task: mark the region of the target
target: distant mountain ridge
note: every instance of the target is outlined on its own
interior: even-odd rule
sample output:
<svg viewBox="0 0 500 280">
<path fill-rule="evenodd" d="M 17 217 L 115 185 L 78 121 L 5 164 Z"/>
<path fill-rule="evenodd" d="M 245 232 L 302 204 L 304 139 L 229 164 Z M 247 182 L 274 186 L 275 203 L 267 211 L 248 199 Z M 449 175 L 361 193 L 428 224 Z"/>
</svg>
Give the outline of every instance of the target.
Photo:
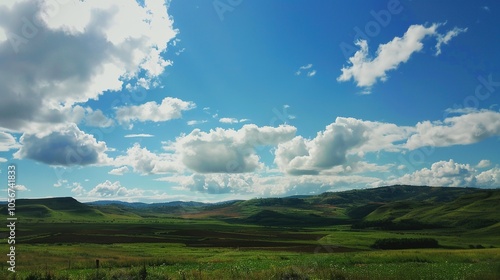
<svg viewBox="0 0 500 280">
<path fill-rule="evenodd" d="M 100 205 L 120 205 L 132 207 L 136 208 L 140 208 L 160 206 L 181 206 L 196 207 L 213 204 L 211 203 L 206 203 L 191 201 L 178 201 L 166 202 L 154 203 L 132 202 L 127 202 L 115 200 L 102 200 L 100 201 L 88 202 L 84 204 L 97 206 Z"/>
</svg>

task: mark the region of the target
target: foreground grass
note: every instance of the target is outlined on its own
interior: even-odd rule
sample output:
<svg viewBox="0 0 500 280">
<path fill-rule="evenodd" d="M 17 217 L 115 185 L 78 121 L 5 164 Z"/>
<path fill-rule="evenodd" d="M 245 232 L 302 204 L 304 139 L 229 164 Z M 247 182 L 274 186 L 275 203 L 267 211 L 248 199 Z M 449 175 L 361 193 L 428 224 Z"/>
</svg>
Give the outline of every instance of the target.
<svg viewBox="0 0 500 280">
<path fill-rule="evenodd" d="M 351 230 L 349 226 L 329 226 L 305 229 L 232 224 L 213 220 L 175 219 L 155 220 L 140 221 L 85 223 L 23 223 L 19 225 L 16 249 L 16 275 L 7 271 L 7 264 L 3 261 L 0 279 L 43 279 L 60 280 L 128 279 L 353 279 L 500 279 L 500 240 L 495 234 L 478 234 L 471 238 L 467 231 L 453 230 L 391 231 L 367 230 Z M 375 251 L 369 248 L 379 238 L 419 238 L 423 237 L 436 238 L 443 249 Z M 117 243 L 124 237 L 133 237 L 142 242 L 149 238 L 156 243 Z M 59 237 L 72 233 L 80 239 L 66 243 Z M 7 241 L 2 239 L 0 249 L 7 252 Z M 467 249 L 470 245 L 482 245 L 487 249 Z M 304 249 L 292 251 L 288 250 L 295 245 Z M 100 260 L 100 269 L 95 268 L 96 259 Z M 41 238 L 50 243 L 32 242 Z M 222 249 L 214 244 L 226 245 Z M 341 251 L 347 248 L 356 252 Z M 99 244 L 102 240 L 110 244 Z M 265 247 L 262 241 L 269 242 Z"/>
<path fill-rule="evenodd" d="M 500 279 L 500 249 L 457 250 L 441 249 L 379 251 L 368 251 L 345 253 L 316 254 L 312 253 L 294 253 L 267 251 L 208 248 L 191 248 L 176 244 L 124 244 L 102 245 L 90 244 L 80 245 L 76 244 L 56 246 L 23 245 L 18 256 L 17 272 L 15 276 L 4 268 L 0 274 L 0 279 Z M 95 269 L 95 256 L 100 258 L 101 266 L 99 270 Z"/>
</svg>

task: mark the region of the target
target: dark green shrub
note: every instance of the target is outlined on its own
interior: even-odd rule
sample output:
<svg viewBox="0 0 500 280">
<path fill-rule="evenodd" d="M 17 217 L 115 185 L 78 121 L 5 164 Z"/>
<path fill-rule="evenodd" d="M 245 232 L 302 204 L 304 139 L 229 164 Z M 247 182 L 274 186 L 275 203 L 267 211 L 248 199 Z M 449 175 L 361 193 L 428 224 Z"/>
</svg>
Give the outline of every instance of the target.
<svg viewBox="0 0 500 280">
<path fill-rule="evenodd" d="M 431 238 L 400 238 L 402 239 L 394 238 L 387 238 L 385 239 L 380 239 L 376 240 L 374 244 L 370 247 L 377 249 L 404 249 L 425 248 L 439 248 L 438 240 Z"/>
</svg>

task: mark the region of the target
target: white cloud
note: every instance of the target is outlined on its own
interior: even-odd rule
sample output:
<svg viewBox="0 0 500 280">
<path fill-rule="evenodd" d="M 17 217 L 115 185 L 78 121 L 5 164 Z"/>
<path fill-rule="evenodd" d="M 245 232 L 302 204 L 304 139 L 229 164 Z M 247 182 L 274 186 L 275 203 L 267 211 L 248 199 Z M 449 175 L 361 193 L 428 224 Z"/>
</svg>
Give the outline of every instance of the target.
<svg viewBox="0 0 500 280">
<path fill-rule="evenodd" d="M 467 28 L 461 28 L 455 27 L 444 35 L 438 34 L 436 46 L 435 45 L 436 51 L 435 55 L 437 56 L 437 55 L 441 54 L 441 45 L 445 44 L 445 45 L 453 38 L 457 36 L 461 33 L 463 33 L 467 31 Z"/>
<path fill-rule="evenodd" d="M 437 121 L 433 122 L 427 121 L 421 122 L 416 125 L 416 133 L 409 138 L 406 144 L 406 148 L 413 150 L 425 146 L 433 146 L 437 147 L 441 146 L 462 145 L 475 143 L 490 137 L 500 135 L 500 112 L 484 110 L 447 118 L 443 121 Z"/>
<path fill-rule="evenodd" d="M 402 147 L 395 145 L 394 142 L 405 140 L 411 131 L 411 128 L 405 127 L 399 127 L 393 124 L 382 123 L 365 121 L 352 118 L 344 118 L 338 117 L 335 122 L 327 126 L 324 131 L 318 132 L 316 137 L 312 139 L 306 139 L 301 136 L 297 136 L 293 140 L 279 144 L 275 154 L 275 162 L 282 172 L 294 175 L 312 174 L 316 174 L 334 167 L 347 164 L 352 164 L 352 162 L 348 162 L 348 154 L 362 156 L 367 152 L 380 151 L 384 150 L 389 151 L 399 151 Z"/>
<path fill-rule="evenodd" d="M 161 104 L 157 104 L 156 102 L 152 101 L 141 105 L 116 108 L 116 118 L 120 124 L 127 124 L 134 121 L 139 121 L 143 122 L 148 121 L 158 122 L 171 120 L 172 119 L 176 119 L 181 117 L 183 111 L 190 110 L 197 106 L 192 102 L 188 102 L 177 98 L 167 97 L 162 100 Z"/>
<path fill-rule="evenodd" d="M 239 120 L 235 118 L 230 118 L 224 117 L 226 118 L 220 118 L 219 121 L 221 123 L 229 124 L 233 124 L 245 122 L 249 121 L 249 119 L 239 119 Z"/>
<path fill-rule="evenodd" d="M 23 0 L 7 8 L 3 2 L 0 8 L 0 28 L 9 39 L 0 43 L 0 57 L 9 58 L 0 65 L 0 91 L 2 95 L 0 106 L 0 127 L 10 131 L 35 133 L 43 130 L 47 127 L 66 122 L 68 117 L 65 113 L 68 107 L 97 98 L 105 92 L 121 90 L 124 83 L 132 83 L 140 76 L 148 82 L 155 80 L 171 62 L 164 60 L 160 55 L 166 51 L 168 42 L 176 36 L 177 31 L 172 28 L 173 21 L 168 14 L 165 0 L 147 0 L 143 6 L 133 0 L 121 1 L 100 1 L 96 0 L 76 1 Z M 99 119 L 98 113 L 95 118 Z"/>
<path fill-rule="evenodd" d="M 57 187 L 61 187 L 62 185 L 67 183 L 69 181 L 65 180 L 62 180 L 60 179 L 52 186 Z"/>
<path fill-rule="evenodd" d="M 239 119 L 233 118 L 221 118 L 220 117 L 219 122 L 223 123 L 232 124 L 240 122 L 237 120 Z"/>
<path fill-rule="evenodd" d="M 489 160 L 481 160 L 476 166 L 476 168 L 486 168 L 490 166 L 491 165 L 491 161 Z"/>
<path fill-rule="evenodd" d="M 132 166 L 133 171 L 143 175 L 152 174 L 177 173 L 182 171 L 182 166 L 176 156 L 170 153 L 156 154 L 145 148 L 141 148 L 140 144 L 135 143 L 133 147 L 127 149 L 127 154 L 116 158 L 113 163 L 116 166 L 124 167 L 122 166 Z"/>
<path fill-rule="evenodd" d="M 186 167 L 196 172 L 205 173 L 237 173 L 253 171 L 263 166 L 255 152 L 255 146 L 274 145 L 289 140 L 294 136 L 296 129 L 290 126 L 270 127 L 258 127 L 254 125 L 245 125 L 239 130 L 217 128 L 207 133 L 196 129 L 187 135 L 182 135 L 174 141 L 163 142 L 166 153 L 154 153 L 136 143 L 133 147 L 128 149 L 126 155 L 116 157 L 111 164 L 120 167 L 109 172 L 115 175 L 120 174 L 128 166 L 132 167 L 133 171 L 144 175 L 148 174 L 181 173 Z"/>
<path fill-rule="evenodd" d="M 112 170 L 108 172 L 108 174 L 113 175 L 123 175 L 124 173 L 128 173 L 129 171 L 128 167 L 127 166 L 123 166 L 118 168 L 112 169 Z"/>
<path fill-rule="evenodd" d="M 433 24 L 428 27 L 421 25 L 413 25 L 408 28 L 403 37 L 396 37 L 388 43 L 379 45 L 374 58 L 369 57 L 368 44 L 366 40 L 361 40 L 355 43 L 361 48 L 349 59 L 349 66 L 345 66 L 341 69 L 342 73 L 336 80 L 342 82 L 353 79 L 356 83 L 358 87 L 365 87 L 364 93 L 369 93 L 371 87 L 379 80 L 383 81 L 387 80 L 387 72 L 398 68 L 401 63 L 407 62 L 413 53 L 421 51 L 423 47 L 423 40 L 428 36 L 435 36 L 439 39 L 436 47 L 440 51 L 441 44 L 445 44 L 453 37 L 464 31 L 465 29 L 456 28 L 444 35 L 439 34 L 436 30 L 442 24 Z"/>
<path fill-rule="evenodd" d="M 309 77 L 312 77 L 316 75 L 317 71 L 315 70 L 313 70 L 307 73 L 308 78 Z"/>
<path fill-rule="evenodd" d="M 23 134 L 20 139 L 22 146 L 14 155 L 14 158 L 21 159 L 23 158 L 30 159 L 51 165 L 65 166 L 97 164 L 104 164 L 109 162 L 109 159 L 105 153 L 107 149 L 105 142 L 98 141 L 91 135 L 87 134 L 79 129 L 75 124 L 69 124 L 58 131 L 54 131 L 45 135 L 41 134 Z"/>
<path fill-rule="evenodd" d="M 487 188 L 498 188 L 500 185 L 500 168 L 496 167 L 489 170 L 483 172 L 476 176 L 477 186 Z"/>
<path fill-rule="evenodd" d="M 29 191 L 29 190 L 26 186 L 22 185 L 19 185 L 19 184 L 15 186 L 14 189 L 16 191 Z"/>
<path fill-rule="evenodd" d="M 187 49 L 184 48 L 180 49 L 174 53 L 177 55 L 177 56 L 184 52 L 184 51 Z"/>
<path fill-rule="evenodd" d="M 242 174 L 194 174 L 187 176 L 164 177 L 155 180 L 174 183 L 176 189 L 188 190 L 201 193 L 212 194 L 243 194 L 255 196 L 286 196 L 300 194 L 317 194 L 328 191 L 367 187 L 380 179 L 364 176 L 307 176 L 309 175 L 291 177 L 287 176 L 255 173 L 244 173 Z"/>
<path fill-rule="evenodd" d="M 0 163 L 5 162 L 7 162 L 7 159 L 0 157 Z"/>
<path fill-rule="evenodd" d="M 500 169 L 497 167 L 483 172 L 479 172 L 474 168 L 468 164 L 457 163 L 451 159 L 448 161 L 440 161 L 432 164 L 430 168 L 424 168 L 409 174 L 406 174 L 398 178 L 386 181 L 383 181 L 376 183 L 377 186 L 382 185 L 403 184 L 414 185 L 440 186 L 449 187 L 471 187 L 494 188 L 498 187 L 500 180 Z"/>
<path fill-rule="evenodd" d="M 291 140 L 280 143 L 275 151 L 275 157 L 274 161 L 281 171 L 293 175 L 336 174 L 348 172 L 359 172 L 359 170 L 374 171 L 386 171 L 388 166 L 372 166 L 361 161 L 367 153 L 384 151 L 389 152 L 403 152 L 426 146 L 434 147 L 469 144 L 478 142 L 487 138 L 500 135 L 500 112 L 483 110 L 481 111 L 471 111 L 465 114 L 448 118 L 443 121 L 427 121 L 419 123 L 415 126 L 399 126 L 389 123 L 374 122 L 355 119 L 338 117 L 335 122 L 327 126 L 324 131 L 320 131 L 313 139 L 306 139 L 300 135 Z M 479 165 L 486 167 L 487 161 L 483 161 Z"/>
<path fill-rule="evenodd" d="M 115 197 L 140 196 L 142 196 L 145 191 L 137 188 L 131 189 L 124 188 L 118 180 L 113 183 L 107 180 L 106 181 L 97 185 L 91 190 L 87 194 L 88 196 L 93 197 L 97 197 L 101 198 L 104 197 L 108 198 Z"/>
<path fill-rule="evenodd" d="M 309 77 L 313 77 L 316 73 L 317 71 L 313 69 L 312 70 L 313 64 L 309 64 L 301 66 L 300 66 L 298 70 L 294 74 L 298 76 L 302 74 L 302 71 L 305 71 L 307 72 L 306 76 Z M 307 69 L 309 71 L 306 71 Z"/>
<path fill-rule="evenodd" d="M 81 196 L 85 194 L 86 192 L 84 188 L 78 183 L 75 183 L 71 190 L 71 192 L 75 194 L 77 196 Z"/>
<path fill-rule="evenodd" d="M 190 134 L 178 137 L 172 145 L 179 157 L 186 167 L 196 172 L 203 173 L 238 173 L 254 171 L 262 166 L 255 152 L 255 147 L 267 145 L 275 145 L 291 139 L 295 134 L 296 128 L 291 126 L 285 125 L 277 127 L 258 127 L 254 124 L 245 125 L 239 130 L 217 128 L 207 133 L 197 129 L 193 130 Z"/>
<path fill-rule="evenodd" d="M 15 138 L 15 137 L 8 133 L 0 131 L 0 152 L 8 151 L 12 149 L 19 148 L 20 145 L 17 142 Z"/>
<path fill-rule="evenodd" d="M 154 137 L 154 135 L 150 134 L 128 134 L 123 137 L 128 138 L 145 138 Z"/>
<path fill-rule="evenodd" d="M 260 196 L 286 196 L 304 194 L 318 194 L 329 191 L 338 191 L 361 188 L 364 188 L 380 179 L 367 176 L 352 175 L 346 176 L 313 175 L 304 175 L 302 176 L 295 176 L 291 177 L 287 176 L 269 176 L 261 177 L 255 185 L 254 191 Z"/>
<path fill-rule="evenodd" d="M 194 125 L 202 124 L 208 122 L 207 120 L 191 120 L 187 122 L 187 125 L 193 126 Z"/>
<path fill-rule="evenodd" d="M 195 192 L 213 194 L 236 193 L 247 193 L 252 192 L 254 174 L 193 174 L 189 176 L 183 176 L 172 178 L 164 178 L 159 180 L 174 182 L 178 184 L 180 188 L 189 190 Z"/>
<path fill-rule="evenodd" d="M 440 161 L 432 164 L 431 168 L 424 168 L 411 174 L 407 174 L 398 179 L 398 182 L 402 184 L 437 186 L 459 187 L 474 186 L 475 182 L 474 169 L 468 164 L 462 164 L 456 163 L 452 160 L 447 161 Z"/>
<path fill-rule="evenodd" d="M 114 123 L 114 121 L 105 116 L 101 110 L 95 110 L 95 111 L 90 108 L 87 108 L 86 111 L 87 111 L 87 115 L 85 118 L 85 124 L 88 126 L 98 127 L 102 127 L 103 128 L 112 126 Z"/>
<path fill-rule="evenodd" d="M 73 123 L 78 124 L 83 121 L 86 126 L 97 127 L 105 128 L 114 125 L 114 121 L 104 115 L 104 114 L 100 109 L 94 110 L 92 108 L 88 107 L 85 108 L 79 105 L 76 105 L 72 107 L 67 106 L 61 109 L 61 113 L 64 115 L 64 119 L 69 123 Z"/>
</svg>

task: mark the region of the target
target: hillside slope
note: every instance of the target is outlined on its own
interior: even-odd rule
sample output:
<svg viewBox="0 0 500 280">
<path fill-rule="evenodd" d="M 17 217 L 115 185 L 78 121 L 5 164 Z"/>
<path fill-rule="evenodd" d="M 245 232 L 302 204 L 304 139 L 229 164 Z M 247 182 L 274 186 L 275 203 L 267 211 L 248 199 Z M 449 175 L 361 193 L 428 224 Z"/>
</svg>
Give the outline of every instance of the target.
<svg viewBox="0 0 500 280">
<path fill-rule="evenodd" d="M 109 220 L 120 219 L 160 218 L 165 217 L 220 220 L 231 223 L 240 223 L 270 226 L 287 226 L 294 227 L 323 226 L 352 224 L 358 228 L 407 229 L 417 229 L 441 227 L 454 227 L 483 232 L 492 232 L 498 229 L 500 221 L 500 189 L 449 188 L 443 187 L 411 186 L 389 186 L 377 188 L 324 193 L 319 195 L 277 198 L 262 198 L 211 204 L 187 203 L 170 203 L 130 205 L 117 202 L 83 204 L 72 198 L 25 199 L 17 200 L 16 215 L 29 219 L 43 219 L 47 221 Z M 3 215 L 7 213 L 5 204 L 0 210 Z"/>
</svg>

